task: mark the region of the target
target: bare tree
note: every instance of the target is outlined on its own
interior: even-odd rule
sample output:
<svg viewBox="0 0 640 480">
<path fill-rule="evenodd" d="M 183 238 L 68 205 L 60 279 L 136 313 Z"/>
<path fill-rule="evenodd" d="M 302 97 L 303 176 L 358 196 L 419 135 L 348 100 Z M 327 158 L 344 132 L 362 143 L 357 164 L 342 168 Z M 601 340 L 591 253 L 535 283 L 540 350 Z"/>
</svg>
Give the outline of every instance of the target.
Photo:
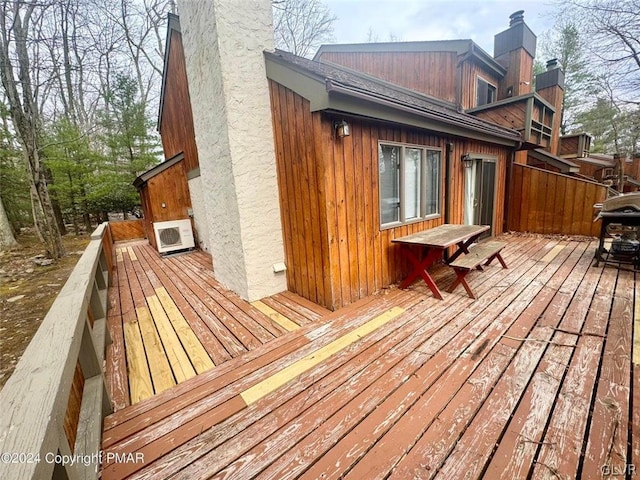
<svg viewBox="0 0 640 480">
<path fill-rule="evenodd" d="M 28 169 L 32 195 L 35 226 L 44 243 L 48 254 L 53 258 L 59 258 L 65 254 L 47 185 L 45 167 L 41 156 L 40 139 L 41 120 L 38 99 L 38 88 L 46 82 L 40 82 L 38 69 L 33 67 L 38 61 L 30 56 L 30 40 L 33 36 L 32 28 L 39 32 L 44 15 L 51 6 L 32 1 L 3 1 L 0 7 L 0 77 L 5 90 L 11 119 L 23 150 Z M 39 44 L 33 47 L 38 53 Z"/>
<path fill-rule="evenodd" d="M 276 47 L 304 57 L 311 56 L 320 45 L 333 39 L 333 25 L 337 18 L 321 0 L 274 0 L 273 4 L 274 24 L 274 35 Z"/>
<path fill-rule="evenodd" d="M 608 76 L 621 100 L 630 103 L 640 104 L 640 0 L 570 0 L 561 14 L 575 18 L 574 23 L 581 26 L 582 31 L 589 40 L 588 44 L 593 58 L 599 60 L 602 72 Z"/>
</svg>

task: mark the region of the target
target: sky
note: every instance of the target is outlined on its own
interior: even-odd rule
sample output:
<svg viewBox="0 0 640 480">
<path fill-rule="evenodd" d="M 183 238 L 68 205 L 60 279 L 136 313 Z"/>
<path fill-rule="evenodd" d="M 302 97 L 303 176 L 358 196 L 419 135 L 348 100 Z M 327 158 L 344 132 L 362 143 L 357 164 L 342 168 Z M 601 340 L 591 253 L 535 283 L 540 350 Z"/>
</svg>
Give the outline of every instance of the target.
<svg viewBox="0 0 640 480">
<path fill-rule="evenodd" d="M 399 41 L 439 40 L 458 39 L 472 39 L 488 53 L 493 54 L 493 41 L 494 35 L 508 28 L 510 15 L 515 11 L 524 10 L 524 18 L 526 23 L 538 37 L 539 44 L 541 34 L 553 26 L 554 20 L 551 14 L 556 8 L 551 0 L 526 1 L 510 0 L 447 0 L 324 0 L 324 2 L 338 18 L 334 25 L 335 43 L 360 43 L 367 42 L 370 30 L 378 37 L 377 41 L 389 41 L 392 34 Z"/>
</svg>

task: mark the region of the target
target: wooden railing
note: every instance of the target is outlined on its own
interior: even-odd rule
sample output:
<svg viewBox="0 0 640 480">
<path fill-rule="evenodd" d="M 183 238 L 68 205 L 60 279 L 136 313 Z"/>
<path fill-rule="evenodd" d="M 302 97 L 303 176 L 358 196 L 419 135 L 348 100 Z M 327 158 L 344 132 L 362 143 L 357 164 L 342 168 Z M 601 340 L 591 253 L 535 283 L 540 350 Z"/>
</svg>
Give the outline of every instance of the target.
<svg viewBox="0 0 640 480">
<path fill-rule="evenodd" d="M 55 478 L 81 479 L 98 478 L 102 424 L 102 418 L 112 410 L 106 388 L 103 366 L 106 346 L 110 341 L 106 325 L 107 293 L 113 258 L 112 237 L 107 223 L 103 223 L 93 232 L 90 242 L 17 365 L 14 372 L 0 392 L 0 479 L 35 480 Z"/>
<path fill-rule="evenodd" d="M 142 239 L 146 238 L 145 228 L 143 219 L 136 219 L 134 220 L 130 220 L 109 222 L 109 226 L 114 242 L 121 241 L 138 239 Z"/>
<path fill-rule="evenodd" d="M 548 234 L 555 234 L 597 236 L 600 230 L 600 222 L 594 222 L 595 213 L 594 205 L 607 199 L 607 186 L 597 183 L 524 165 L 514 164 L 512 169 L 509 200 L 508 229 L 514 231 Z"/>
</svg>

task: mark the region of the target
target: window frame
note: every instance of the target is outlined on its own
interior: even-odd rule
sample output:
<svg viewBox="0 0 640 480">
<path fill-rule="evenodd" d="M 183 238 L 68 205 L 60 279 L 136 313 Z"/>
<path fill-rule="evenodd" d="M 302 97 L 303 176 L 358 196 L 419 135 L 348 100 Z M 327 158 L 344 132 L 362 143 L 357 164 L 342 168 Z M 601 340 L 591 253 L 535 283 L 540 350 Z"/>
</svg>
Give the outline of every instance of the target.
<svg viewBox="0 0 640 480">
<path fill-rule="evenodd" d="M 379 225 L 380 231 L 443 217 L 442 216 L 443 149 L 441 147 L 390 141 L 378 140 L 378 203 Z M 400 150 L 398 170 L 399 182 L 399 220 L 386 223 L 382 223 L 382 187 L 380 173 L 380 152 L 383 146 L 395 147 L 399 147 Z M 406 191 L 405 180 L 405 149 L 418 149 L 421 151 L 419 181 L 419 212 L 418 216 L 407 219 L 406 214 L 405 195 Z M 438 152 L 437 207 L 437 213 L 426 214 L 427 202 L 426 185 L 428 184 L 427 167 L 427 151 Z"/>
<path fill-rule="evenodd" d="M 476 103 L 475 107 L 480 107 L 485 105 L 489 105 L 497 101 L 497 86 L 485 78 L 480 75 L 476 75 L 476 88 L 475 103 Z M 489 87 L 491 87 L 493 92 L 493 96 L 492 101 L 487 101 L 481 104 L 478 102 L 479 96 L 479 83 L 480 81 L 484 82 L 487 86 L 486 93 L 490 92 Z"/>
</svg>

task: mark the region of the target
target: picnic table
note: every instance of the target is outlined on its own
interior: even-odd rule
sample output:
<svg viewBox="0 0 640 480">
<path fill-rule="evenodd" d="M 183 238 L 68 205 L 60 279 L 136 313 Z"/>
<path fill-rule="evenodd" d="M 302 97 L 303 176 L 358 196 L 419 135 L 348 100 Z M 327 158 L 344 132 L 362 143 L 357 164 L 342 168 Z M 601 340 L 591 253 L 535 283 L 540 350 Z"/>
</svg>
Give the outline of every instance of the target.
<svg viewBox="0 0 640 480">
<path fill-rule="evenodd" d="M 408 288 L 418 277 L 422 278 L 435 297 L 442 300 L 443 296 L 435 282 L 427 270 L 433 264 L 443 258 L 444 251 L 454 245 L 458 247 L 449 259 L 450 263 L 455 261 L 460 255 L 469 253 L 469 246 L 477 240 L 481 234 L 490 229 L 490 225 L 472 225 L 444 224 L 437 227 L 395 239 L 391 242 L 400 244 L 405 255 L 413 266 L 413 270 L 400 284 L 401 289 Z M 421 251 L 421 254 L 416 254 L 416 250 Z"/>
</svg>

